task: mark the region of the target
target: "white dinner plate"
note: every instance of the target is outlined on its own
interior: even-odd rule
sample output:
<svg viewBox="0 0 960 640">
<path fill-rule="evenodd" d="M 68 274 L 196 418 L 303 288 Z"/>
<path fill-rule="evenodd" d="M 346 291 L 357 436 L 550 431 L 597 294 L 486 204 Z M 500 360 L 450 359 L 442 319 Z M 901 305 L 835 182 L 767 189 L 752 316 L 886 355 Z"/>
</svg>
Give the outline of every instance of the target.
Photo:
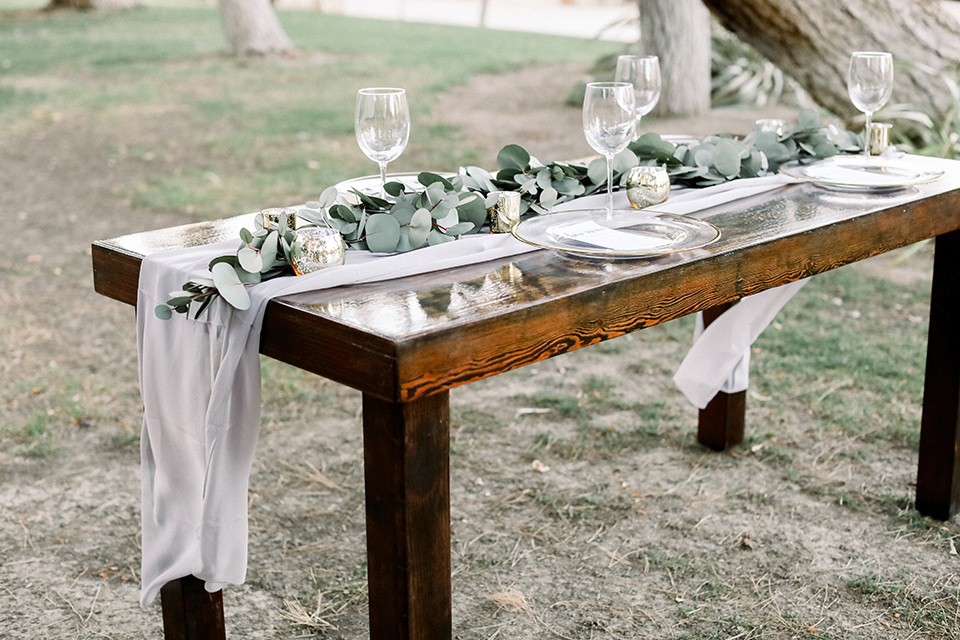
<svg viewBox="0 0 960 640">
<path fill-rule="evenodd" d="M 352 191 L 357 190 L 365 194 L 380 197 L 381 193 L 380 175 L 378 174 L 349 179 L 334 185 L 340 195 L 341 195 L 353 204 L 359 204 L 359 199 Z M 418 180 L 419 172 L 417 173 L 392 173 L 386 175 L 386 182 L 401 182 L 404 186 L 406 191 L 420 192 L 424 188 Z M 455 174 L 447 172 L 431 172 L 450 180 Z"/>
<path fill-rule="evenodd" d="M 651 257 L 699 248 L 715 242 L 720 236 L 720 231 L 708 222 L 680 215 L 630 209 L 614 210 L 611 217 L 606 209 L 581 209 L 539 215 L 522 221 L 513 229 L 513 236 L 530 245 L 583 257 L 610 259 L 626 259 Z"/>
<path fill-rule="evenodd" d="M 823 187 L 836 190 L 878 192 L 894 190 L 934 181 L 943 177 L 944 172 L 920 160 L 909 158 L 866 157 L 861 155 L 839 155 L 808 164 L 791 163 L 781 167 L 781 173 L 794 178 L 811 182 Z"/>
</svg>

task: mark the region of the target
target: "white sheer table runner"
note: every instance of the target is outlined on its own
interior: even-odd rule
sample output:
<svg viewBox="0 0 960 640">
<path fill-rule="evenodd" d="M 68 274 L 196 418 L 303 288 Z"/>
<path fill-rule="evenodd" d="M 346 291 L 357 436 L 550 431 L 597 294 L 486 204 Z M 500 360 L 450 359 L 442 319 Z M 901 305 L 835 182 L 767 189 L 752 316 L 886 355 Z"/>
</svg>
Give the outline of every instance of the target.
<svg viewBox="0 0 960 640">
<path fill-rule="evenodd" d="M 165 322 L 155 317 L 154 309 L 191 278 L 205 275 L 210 259 L 236 250 L 238 240 L 145 256 L 141 267 L 137 309 L 140 382 L 145 412 L 141 442 L 143 552 L 141 606 L 149 605 L 166 582 L 191 574 L 205 581 L 208 591 L 244 582 L 247 554 L 247 486 L 260 423 L 260 376 L 258 348 L 264 310 L 269 299 L 306 291 L 402 277 L 497 259 L 536 250 L 506 234 L 478 234 L 450 243 L 386 257 L 349 251 L 346 265 L 300 277 L 279 278 L 250 287 L 252 307 L 242 313 L 221 302 L 213 303 L 199 322 L 179 315 Z M 706 329 L 678 371 L 677 383 L 694 404 L 722 387 L 728 379 L 745 386 L 745 349 L 793 292 L 774 291 L 751 297 L 761 301 L 750 306 L 742 304 Z M 775 189 L 792 181 L 782 176 L 737 181 L 709 189 L 679 191 L 657 210 L 686 214 Z M 595 206 L 590 197 L 568 204 L 566 208 Z M 621 192 L 619 206 L 627 206 Z M 736 383 L 724 390 L 738 390 Z"/>
</svg>

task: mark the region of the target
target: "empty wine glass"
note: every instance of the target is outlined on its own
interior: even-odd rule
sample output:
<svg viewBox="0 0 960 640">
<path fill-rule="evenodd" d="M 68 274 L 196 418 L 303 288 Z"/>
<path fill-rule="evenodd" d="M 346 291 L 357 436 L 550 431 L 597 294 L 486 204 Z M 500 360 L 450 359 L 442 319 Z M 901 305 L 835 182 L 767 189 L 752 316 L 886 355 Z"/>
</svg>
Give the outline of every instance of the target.
<svg viewBox="0 0 960 640">
<path fill-rule="evenodd" d="M 641 117 L 649 114 L 659 101 L 662 87 L 659 60 L 657 56 L 622 55 L 618 57 L 614 81 L 630 83 L 634 85 L 636 118 L 639 124 Z"/>
<path fill-rule="evenodd" d="M 885 52 L 854 52 L 851 57 L 848 78 L 848 92 L 851 100 L 856 108 L 865 113 L 866 121 L 864 132 L 864 157 L 870 157 L 870 146 L 871 124 L 873 114 L 885 105 L 892 93 L 894 72 L 892 54 Z"/>
<path fill-rule="evenodd" d="M 410 119 L 405 90 L 400 88 L 365 88 L 358 91 L 355 118 L 355 132 L 359 147 L 368 158 L 378 163 L 381 177 L 381 196 L 385 196 L 386 165 L 399 157 L 405 148 L 409 139 Z"/>
<path fill-rule="evenodd" d="M 596 151 L 605 156 L 607 173 L 608 205 L 608 217 L 612 217 L 613 203 L 613 195 L 612 162 L 615 155 L 626 148 L 635 136 L 636 126 L 635 99 L 633 84 L 621 82 L 599 82 L 587 84 L 583 108 L 583 128 L 587 142 Z"/>
</svg>

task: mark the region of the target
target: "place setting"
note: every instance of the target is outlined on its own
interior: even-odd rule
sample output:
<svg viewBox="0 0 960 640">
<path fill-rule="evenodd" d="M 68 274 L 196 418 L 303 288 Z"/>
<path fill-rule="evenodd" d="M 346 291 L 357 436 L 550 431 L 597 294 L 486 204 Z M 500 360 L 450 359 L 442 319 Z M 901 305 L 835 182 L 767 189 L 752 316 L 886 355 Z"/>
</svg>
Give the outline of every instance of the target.
<svg viewBox="0 0 960 640">
<path fill-rule="evenodd" d="M 872 122 L 873 115 L 889 101 L 894 85 L 894 65 L 892 55 L 886 52 L 854 52 L 851 56 L 847 82 L 848 94 L 855 107 L 865 114 L 863 154 L 842 154 L 811 163 L 789 163 L 781 168 L 781 172 L 790 177 L 815 184 L 828 190 L 855 193 L 887 193 L 938 180 L 944 176 L 944 171 L 915 158 L 900 157 L 890 152 L 890 124 Z"/>
</svg>

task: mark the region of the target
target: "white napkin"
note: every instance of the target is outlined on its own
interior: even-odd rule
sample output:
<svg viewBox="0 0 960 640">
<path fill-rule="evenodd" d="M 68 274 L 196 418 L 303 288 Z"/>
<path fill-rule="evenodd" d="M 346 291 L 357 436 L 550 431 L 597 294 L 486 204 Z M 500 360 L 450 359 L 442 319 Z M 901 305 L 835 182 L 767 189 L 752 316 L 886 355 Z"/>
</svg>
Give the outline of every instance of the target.
<svg viewBox="0 0 960 640">
<path fill-rule="evenodd" d="M 349 251 L 346 265 L 300 277 L 274 279 L 249 288 L 252 302 L 250 310 L 240 312 L 219 301 L 212 304 L 198 322 L 178 315 L 164 322 L 154 316 L 154 306 L 161 304 L 189 278 L 204 275 L 209 259 L 236 250 L 240 240 L 146 256 L 141 268 L 137 310 L 141 392 L 145 409 L 141 443 L 143 552 L 141 606 L 149 605 L 166 582 L 191 574 L 205 581 L 207 591 L 216 591 L 226 583 L 241 584 L 245 577 L 247 540 L 247 484 L 260 423 L 259 335 L 266 303 L 270 298 L 343 285 L 396 278 L 501 258 L 534 250 L 506 234 L 483 234 L 409 253 L 387 256 Z"/>
<path fill-rule="evenodd" d="M 144 422 L 141 443 L 143 552 L 141 606 L 149 605 L 166 582 L 191 574 L 205 581 L 207 590 L 216 591 L 226 583 L 241 584 L 245 577 L 247 542 L 247 484 L 260 423 L 259 339 L 266 302 L 271 298 L 330 287 L 396 278 L 492 260 L 535 250 L 506 234 L 480 234 L 442 245 L 390 256 L 348 251 L 346 265 L 300 277 L 274 279 L 249 288 L 252 307 L 243 313 L 219 301 L 211 305 L 199 322 L 179 315 L 167 321 L 156 319 L 154 309 L 191 278 L 205 275 L 208 262 L 214 257 L 235 251 L 240 240 L 146 256 L 141 267 L 137 309 L 141 391 L 144 404 Z M 779 187 L 789 181 L 780 175 L 720 185 L 709 189 L 680 191 L 657 210 L 687 213 Z M 567 203 L 566 208 L 605 206 L 605 194 Z M 617 193 L 618 206 L 627 206 L 624 193 Z"/>
</svg>

